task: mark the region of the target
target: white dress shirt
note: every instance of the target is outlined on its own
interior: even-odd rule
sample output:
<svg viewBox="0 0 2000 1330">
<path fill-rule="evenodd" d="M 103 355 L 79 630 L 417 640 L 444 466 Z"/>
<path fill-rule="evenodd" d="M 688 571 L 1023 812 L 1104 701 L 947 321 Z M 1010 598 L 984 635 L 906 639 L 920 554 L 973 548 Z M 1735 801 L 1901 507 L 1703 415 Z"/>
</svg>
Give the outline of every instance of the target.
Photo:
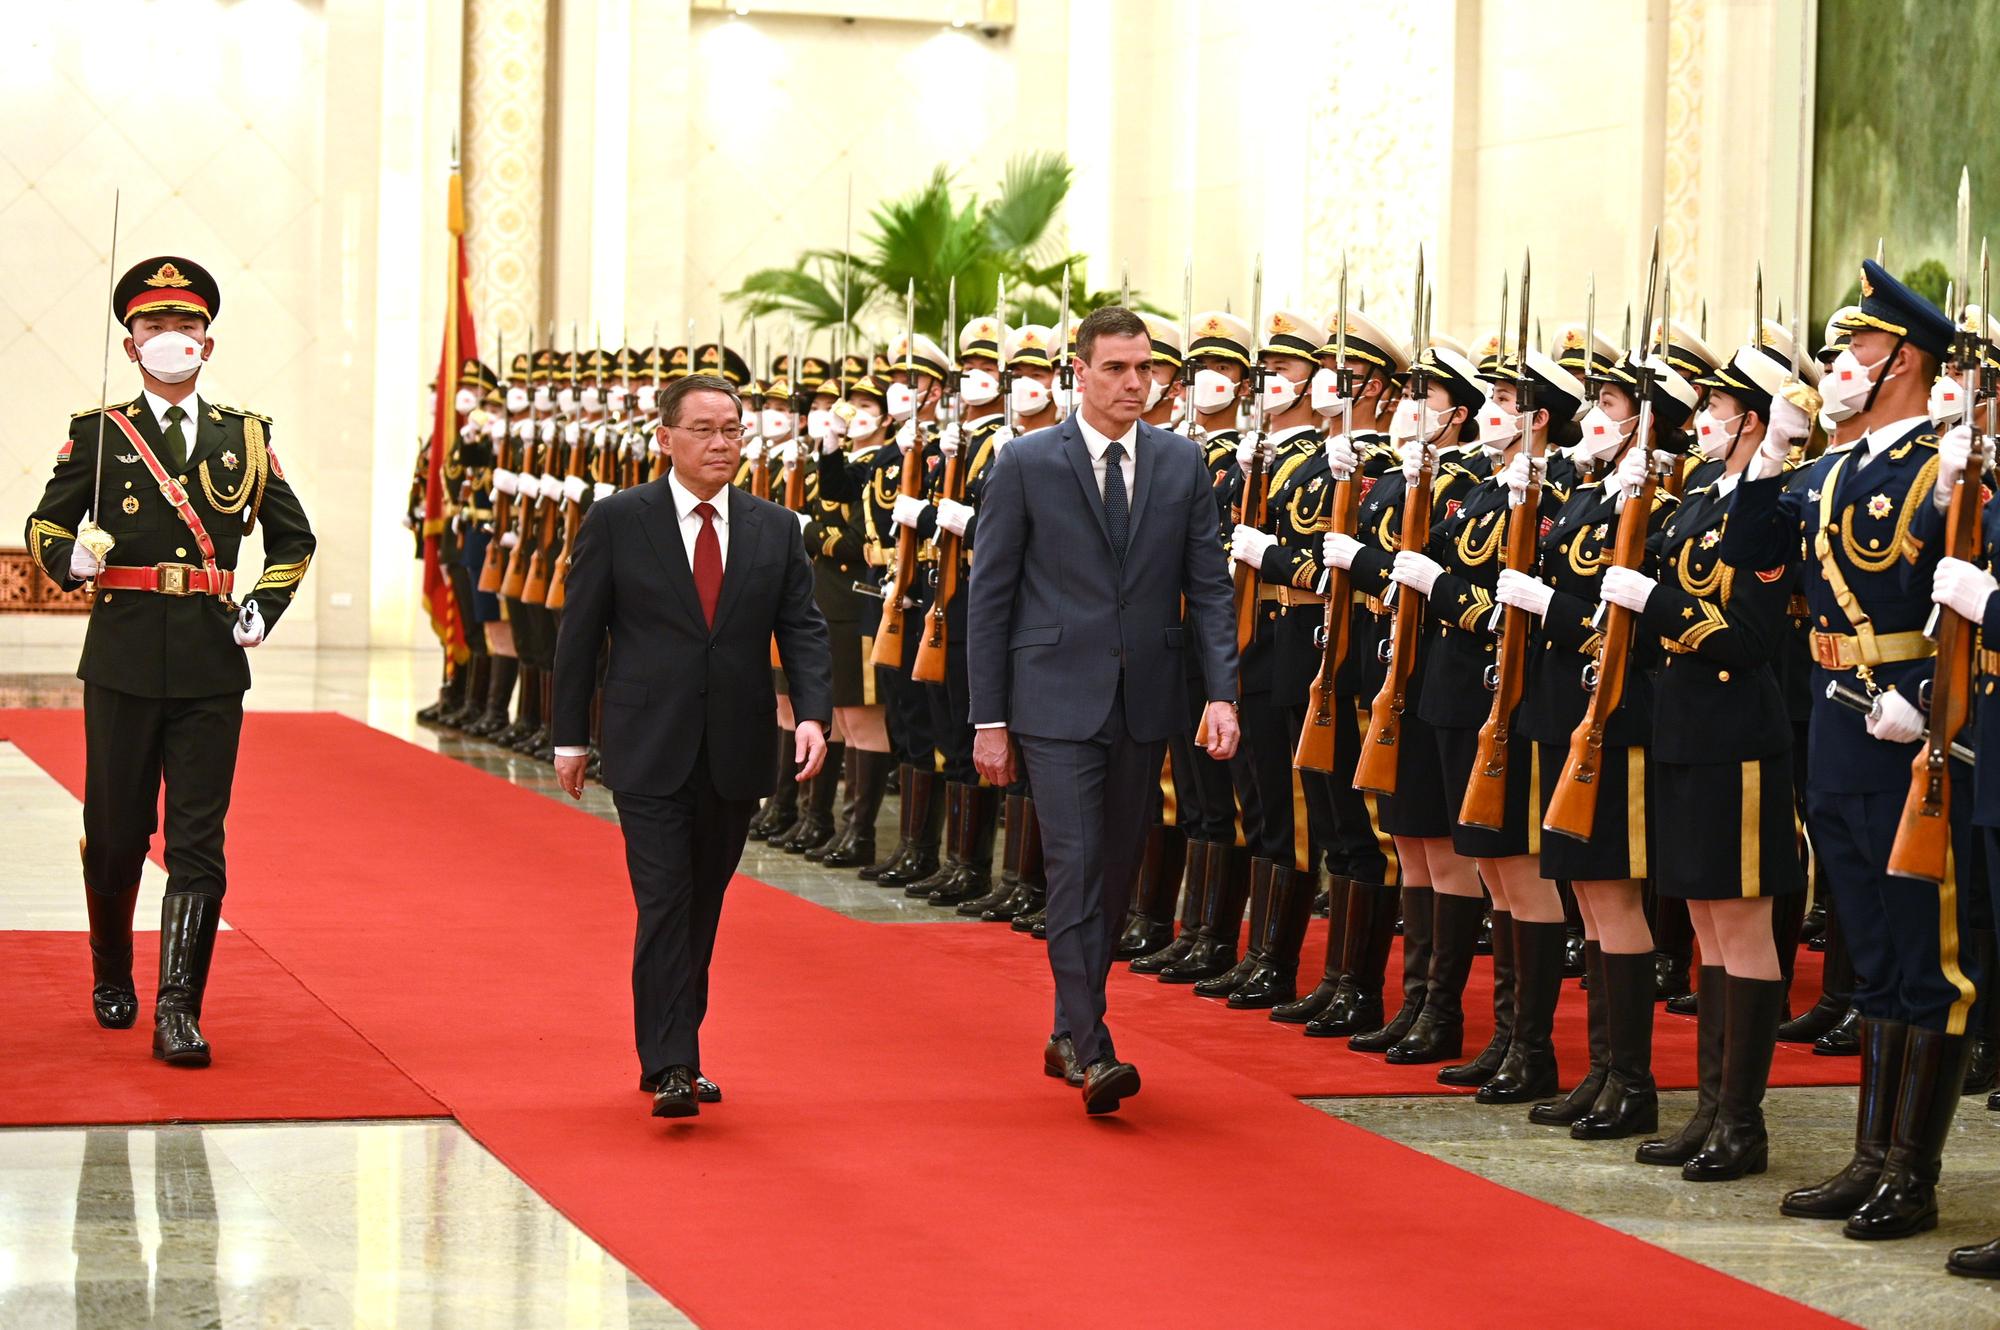
<svg viewBox="0 0 2000 1330">
<path fill-rule="evenodd" d="M 1868 431 L 1859 442 L 1858 446 L 1865 450 L 1864 467 L 1875 460 L 1912 430 L 1928 422 L 1928 417 L 1918 416 L 1895 421 L 1879 428 Z"/>
<path fill-rule="evenodd" d="M 1104 494 L 1105 471 L 1105 454 L 1112 440 L 1094 428 L 1080 410 L 1075 417 L 1092 461 L 1092 468 L 1100 499 Z M 1138 425 L 1136 420 L 1118 440 L 1124 450 L 1120 466 L 1129 507 L 1134 491 L 1136 472 L 1136 446 Z"/>
<path fill-rule="evenodd" d="M 202 407 L 198 392 L 192 392 L 179 404 L 186 414 L 185 419 L 180 423 L 185 452 L 180 460 L 184 463 L 193 452 L 196 444 L 197 425 Z M 142 392 L 149 408 L 153 413 L 162 435 L 165 436 L 169 428 L 167 413 L 175 404 L 148 389 Z M 162 464 L 167 465 L 172 459 L 161 457 Z"/>
<path fill-rule="evenodd" d="M 668 468 L 668 486 L 676 511 L 678 525 L 690 571 L 694 568 L 696 543 L 701 532 L 703 519 L 695 510 L 698 504 L 708 502 L 714 510 L 713 524 L 721 558 L 726 568 L 729 534 L 728 488 L 719 491 L 713 499 L 704 501 L 681 482 L 676 472 Z M 578 757 L 588 755 L 588 746 L 558 746 L 555 750 L 556 757 Z"/>
</svg>

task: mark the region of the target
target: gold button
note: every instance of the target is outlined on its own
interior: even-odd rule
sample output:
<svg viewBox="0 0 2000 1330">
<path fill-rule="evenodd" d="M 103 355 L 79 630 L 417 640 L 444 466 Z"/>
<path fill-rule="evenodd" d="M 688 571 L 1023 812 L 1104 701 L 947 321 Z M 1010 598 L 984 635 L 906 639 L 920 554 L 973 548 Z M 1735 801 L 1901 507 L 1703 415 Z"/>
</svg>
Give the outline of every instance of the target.
<svg viewBox="0 0 2000 1330">
<path fill-rule="evenodd" d="M 103 596 L 103 603 L 109 603 L 112 599 L 112 594 L 109 592 L 105 592 Z"/>
<path fill-rule="evenodd" d="M 1730 675 L 1727 669 L 1718 671 L 1718 680 L 1725 683 L 1730 680 Z"/>
<path fill-rule="evenodd" d="M 185 484 L 187 481 L 187 476 L 183 474 L 177 477 L 178 483 Z"/>
<path fill-rule="evenodd" d="M 177 547 L 175 552 L 177 557 L 183 558 L 187 557 L 187 551 L 183 548 Z"/>
<path fill-rule="evenodd" d="M 133 487 L 133 482 L 129 481 L 124 482 L 125 488 L 130 489 Z"/>
<path fill-rule="evenodd" d="M 1825 615 L 1820 616 L 1818 621 L 1822 628 L 1828 626 L 1828 620 Z"/>
</svg>

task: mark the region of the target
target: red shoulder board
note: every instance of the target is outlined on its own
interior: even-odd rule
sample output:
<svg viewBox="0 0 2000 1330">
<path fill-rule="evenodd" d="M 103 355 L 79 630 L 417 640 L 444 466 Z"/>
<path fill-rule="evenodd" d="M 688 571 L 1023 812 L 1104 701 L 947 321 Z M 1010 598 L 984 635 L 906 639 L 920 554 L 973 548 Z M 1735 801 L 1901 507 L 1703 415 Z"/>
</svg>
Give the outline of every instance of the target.
<svg viewBox="0 0 2000 1330">
<path fill-rule="evenodd" d="M 1552 517 L 1545 516 L 1541 518 L 1539 529 L 1539 536 L 1545 537 L 1552 531 L 1554 523 Z"/>
<path fill-rule="evenodd" d="M 1981 501 L 1982 507 L 1986 504 L 1990 502 L 1993 497 L 1994 492 L 1990 486 L 1982 482 L 1981 493 Z"/>
<path fill-rule="evenodd" d="M 1774 583 L 1780 580 L 1785 572 L 1784 565 L 1766 570 L 1757 570 L 1756 575 L 1759 580 L 1765 583 Z"/>
<path fill-rule="evenodd" d="M 66 462 L 71 456 L 73 444 L 73 439 L 66 437 L 58 450 L 56 459 L 58 463 Z"/>
<path fill-rule="evenodd" d="M 1377 477 L 1366 475 L 1359 477 L 1359 498 L 1364 501 L 1376 481 Z"/>
<path fill-rule="evenodd" d="M 267 442 L 265 446 L 266 453 L 272 473 L 282 480 L 285 479 L 281 464 L 274 448 Z"/>
<path fill-rule="evenodd" d="M 1461 507 L 1461 502 L 1456 499 L 1447 500 L 1446 507 L 1446 517 L 1449 518 L 1456 515 L 1459 511 Z"/>
</svg>

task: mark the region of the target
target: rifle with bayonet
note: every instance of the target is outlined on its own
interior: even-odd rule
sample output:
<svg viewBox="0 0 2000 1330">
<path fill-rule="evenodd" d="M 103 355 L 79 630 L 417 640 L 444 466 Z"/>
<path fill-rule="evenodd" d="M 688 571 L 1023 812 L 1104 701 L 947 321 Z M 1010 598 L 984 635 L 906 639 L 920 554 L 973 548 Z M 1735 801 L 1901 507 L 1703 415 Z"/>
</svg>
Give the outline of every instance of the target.
<svg viewBox="0 0 2000 1330">
<path fill-rule="evenodd" d="M 1252 397 L 1251 449 L 1234 515 L 1236 525 L 1246 525 L 1262 530 L 1269 521 L 1268 505 L 1270 476 L 1269 451 L 1264 437 L 1266 420 L 1262 389 L 1264 372 L 1258 346 L 1261 341 L 1262 262 L 1259 254 L 1254 268 L 1249 377 Z M 1233 570 L 1233 591 L 1238 652 L 1246 651 L 1254 638 L 1259 594 L 1258 569 L 1246 563 L 1237 563 Z"/>
<path fill-rule="evenodd" d="M 805 391 L 801 383 L 802 373 L 798 325 L 794 321 L 789 328 L 788 370 L 785 377 L 788 393 L 784 401 L 784 408 L 791 423 L 788 439 L 791 445 L 790 457 L 784 468 L 783 506 L 796 513 L 805 511 L 806 504 L 803 448 L 806 441 L 800 438 L 800 427 L 796 403 L 799 395 Z"/>
<path fill-rule="evenodd" d="M 573 470 L 580 474 L 580 458 L 576 452 L 583 438 L 580 421 L 563 421 L 549 439 L 544 455 L 539 499 L 536 508 L 538 531 L 521 597 L 525 604 L 544 605 L 549 592 L 563 503 L 564 481 Z M 580 364 L 576 325 L 573 321 L 570 365 Z M 560 475 L 554 469 L 559 458 L 564 460 Z M 576 430 L 574 442 L 569 438 L 572 427 Z"/>
<path fill-rule="evenodd" d="M 529 410 L 521 455 L 521 467 L 516 480 L 518 490 L 514 510 L 514 539 L 507 553 L 500 593 L 507 598 L 519 600 L 524 594 L 536 525 L 535 518 L 540 492 L 539 474 L 546 469 L 546 446 L 542 437 L 541 402 L 543 391 L 534 386 L 535 358 L 532 328 L 529 339 Z M 553 345 L 553 328 L 551 324 L 550 341 Z"/>
<path fill-rule="evenodd" d="M 475 586 L 477 591 L 497 594 L 504 582 L 507 554 L 504 536 L 512 529 L 515 494 L 518 489 L 518 470 L 516 463 L 523 449 L 516 449 L 510 397 L 515 387 L 504 359 L 504 337 L 496 345 L 497 372 L 508 375 L 501 387 L 501 436 L 495 448 L 494 503 L 490 537 Z M 532 367 L 531 353 L 523 364 Z M 508 477 L 503 486 L 501 476 Z"/>
<path fill-rule="evenodd" d="M 872 664 L 900 670 L 904 653 L 906 622 L 905 602 L 914 579 L 921 539 L 914 527 L 902 526 L 898 531 L 896 552 L 891 576 L 883 591 L 884 603 L 871 657 Z M 913 439 L 912 447 L 901 458 L 899 496 L 919 500 L 925 492 L 926 472 L 923 432 L 914 407 L 909 422 Z M 905 349 L 905 379 L 914 396 L 918 392 L 914 350 L 914 279 L 910 280 L 906 292 Z"/>
<path fill-rule="evenodd" d="M 963 537 L 939 525 L 933 538 L 936 555 L 934 597 L 927 614 L 912 676 L 918 682 L 941 684 L 946 680 L 948 638 L 947 609 L 960 591 Z M 940 489 L 940 501 L 962 502 L 969 463 L 962 440 L 946 455 Z M 948 353 L 944 406 L 949 434 L 956 437 L 960 414 L 960 378 L 957 355 Z M 948 291 L 947 337 L 957 337 L 955 276 Z M 1004 277 L 996 288 L 995 324 L 1000 326 L 1004 304 Z"/>
<path fill-rule="evenodd" d="M 1337 674 L 1347 656 L 1352 622 L 1351 571 L 1328 564 L 1324 620 L 1317 634 L 1322 655 L 1319 670 L 1309 689 L 1306 717 L 1294 755 L 1294 765 L 1300 769 L 1324 772 L 1335 771 L 1336 741 Z M 1335 375 L 1342 404 L 1342 434 L 1352 440 L 1352 401 L 1356 388 L 1347 357 L 1348 269 L 1344 252 L 1338 288 L 1337 323 L 1334 341 Z M 1333 533 L 1352 536 L 1357 525 L 1360 494 L 1353 469 L 1334 478 L 1328 529 Z"/>
</svg>

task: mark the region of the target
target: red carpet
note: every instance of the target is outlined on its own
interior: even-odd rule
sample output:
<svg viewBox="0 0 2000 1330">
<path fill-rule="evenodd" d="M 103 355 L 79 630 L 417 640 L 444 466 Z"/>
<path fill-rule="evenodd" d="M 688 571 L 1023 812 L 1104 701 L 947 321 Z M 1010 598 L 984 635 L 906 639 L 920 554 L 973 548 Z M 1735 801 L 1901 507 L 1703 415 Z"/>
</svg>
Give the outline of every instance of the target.
<svg viewBox="0 0 2000 1330">
<path fill-rule="evenodd" d="M 333 716 L 251 716 L 232 826 L 232 921 L 434 1095 L 517 1173 L 704 1326 L 1002 1326 L 1082 1319 L 1088 1306 L 1109 1323 L 1159 1325 L 1286 1324 L 1553 1326 L 1616 1306 L 1625 1325 L 1836 1325 L 1832 1319 L 1334 1120 L 1128 1022 L 1121 1049 L 1145 1069 L 1146 1092 L 1116 1119 L 1085 1120 L 1075 1094 L 1039 1076 L 1047 991 L 970 964 L 932 930 L 859 924 L 745 879 L 733 888 L 718 959 L 707 1062 L 730 1099 L 694 1123 L 662 1124 L 644 1115 L 629 1040 L 630 901 L 615 827 Z M 0 716 L 5 733 L 73 789 L 80 776 L 80 728 L 74 714 Z M 1444 1278 L 1386 1280 L 1419 1259 Z"/>
<path fill-rule="evenodd" d="M 97 1026 L 89 1008 L 91 977 L 87 937 L 82 933 L 0 931 L 0 972 L 5 974 L 6 1003 L 0 1017 L 7 1045 L 7 1073 L 0 1076 L 0 1126 L 441 1116 L 447 1112 L 247 937 L 229 930 L 219 933 L 207 1006 L 219 1056 L 205 1073 L 170 1068 L 150 1057 L 151 976 L 157 975 L 157 931 L 135 935 L 135 972 L 141 997 L 141 1018 L 133 1030 L 109 1031 Z"/>
</svg>

